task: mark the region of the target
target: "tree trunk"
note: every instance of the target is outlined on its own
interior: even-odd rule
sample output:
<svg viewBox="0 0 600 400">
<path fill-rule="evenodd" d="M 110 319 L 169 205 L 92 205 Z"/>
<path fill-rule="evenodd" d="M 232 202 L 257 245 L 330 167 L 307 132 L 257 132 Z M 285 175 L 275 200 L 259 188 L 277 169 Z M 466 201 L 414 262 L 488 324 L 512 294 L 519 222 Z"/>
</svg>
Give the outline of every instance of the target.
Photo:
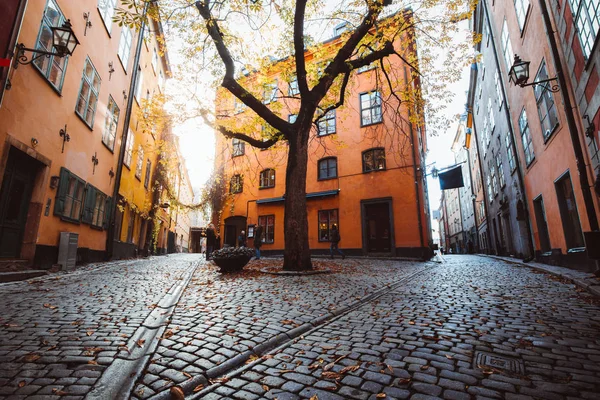
<svg viewBox="0 0 600 400">
<path fill-rule="evenodd" d="M 285 244 L 283 269 L 289 271 L 311 270 L 312 266 L 308 236 L 308 225 L 306 201 L 306 184 L 308 153 L 308 138 L 311 126 L 310 118 L 306 118 L 307 122 L 301 121 L 299 131 L 289 139 L 289 151 L 286 172 L 286 182 L 284 228 L 284 234 Z"/>
</svg>

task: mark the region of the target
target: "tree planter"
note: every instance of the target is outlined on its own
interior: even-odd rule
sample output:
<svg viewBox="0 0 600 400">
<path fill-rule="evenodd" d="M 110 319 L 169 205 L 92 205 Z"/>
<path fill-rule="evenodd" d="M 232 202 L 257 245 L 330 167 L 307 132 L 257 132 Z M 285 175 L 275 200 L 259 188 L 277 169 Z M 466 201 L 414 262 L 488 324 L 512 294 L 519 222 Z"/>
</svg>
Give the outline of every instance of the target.
<svg viewBox="0 0 600 400">
<path fill-rule="evenodd" d="M 232 247 L 218 250 L 212 253 L 212 259 L 216 265 L 220 268 L 220 272 L 224 273 L 237 272 L 241 271 L 250 260 L 254 252 L 253 250 L 245 247 L 233 248 Z"/>
</svg>

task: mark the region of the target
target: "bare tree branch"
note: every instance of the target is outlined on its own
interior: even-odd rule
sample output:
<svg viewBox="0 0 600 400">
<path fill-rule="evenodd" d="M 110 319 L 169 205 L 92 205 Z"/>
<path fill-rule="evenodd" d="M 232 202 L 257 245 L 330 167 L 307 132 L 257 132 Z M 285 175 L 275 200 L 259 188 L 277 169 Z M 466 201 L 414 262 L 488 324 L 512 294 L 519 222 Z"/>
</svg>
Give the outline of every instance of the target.
<svg viewBox="0 0 600 400">
<path fill-rule="evenodd" d="M 272 146 L 280 140 L 280 138 L 272 138 L 265 141 L 259 140 L 251 137 L 246 134 L 234 132 L 222 126 L 217 125 L 210 121 L 208 117 L 208 111 L 204 110 L 200 110 L 200 115 L 206 125 L 220 132 L 224 136 L 232 139 L 234 138 L 242 140 L 247 143 L 256 148 L 266 149 Z"/>
<path fill-rule="evenodd" d="M 313 123 L 314 123 L 318 131 L 318 122 L 330 111 L 338 108 L 344 104 L 346 88 L 348 83 L 351 71 L 349 70 L 345 72 L 340 90 L 340 96 L 338 102 L 331 106 L 326 108 L 321 115 L 317 117 Z"/>
<path fill-rule="evenodd" d="M 294 31 L 293 35 L 296 66 L 296 72 L 298 84 L 298 88 L 302 98 L 309 95 L 309 92 L 306 73 L 306 67 L 304 53 L 304 22 L 307 0 L 298 0 L 296 3 L 296 9 L 294 17 Z"/>
</svg>

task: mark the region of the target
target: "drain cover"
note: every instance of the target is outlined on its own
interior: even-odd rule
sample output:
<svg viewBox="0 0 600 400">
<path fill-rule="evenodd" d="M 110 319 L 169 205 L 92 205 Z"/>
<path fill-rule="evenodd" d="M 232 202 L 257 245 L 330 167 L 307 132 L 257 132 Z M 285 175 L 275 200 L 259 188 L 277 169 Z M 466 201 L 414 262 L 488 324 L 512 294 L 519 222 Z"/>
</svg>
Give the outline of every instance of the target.
<svg viewBox="0 0 600 400">
<path fill-rule="evenodd" d="M 475 352 L 475 366 L 486 366 L 497 369 L 524 375 L 524 365 L 522 360 L 507 357 L 495 354 L 488 353 L 484 352 Z"/>
</svg>

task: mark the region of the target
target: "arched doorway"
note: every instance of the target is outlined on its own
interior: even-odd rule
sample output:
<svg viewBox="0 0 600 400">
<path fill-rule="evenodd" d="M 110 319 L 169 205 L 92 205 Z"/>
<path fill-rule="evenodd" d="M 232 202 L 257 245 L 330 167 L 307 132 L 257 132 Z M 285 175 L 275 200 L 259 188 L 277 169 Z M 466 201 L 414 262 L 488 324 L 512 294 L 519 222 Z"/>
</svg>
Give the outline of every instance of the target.
<svg viewBox="0 0 600 400">
<path fill-rule="evenodd" d="M 246 217 L 240 216 L 235 216 L 224 219 L 224 225 L 223 248 L 228 246 L 233 247 L 237 247 L 237 238 L 241 230 L 246 230 L 246 225 L 247 221 Z"/>
</svg>

